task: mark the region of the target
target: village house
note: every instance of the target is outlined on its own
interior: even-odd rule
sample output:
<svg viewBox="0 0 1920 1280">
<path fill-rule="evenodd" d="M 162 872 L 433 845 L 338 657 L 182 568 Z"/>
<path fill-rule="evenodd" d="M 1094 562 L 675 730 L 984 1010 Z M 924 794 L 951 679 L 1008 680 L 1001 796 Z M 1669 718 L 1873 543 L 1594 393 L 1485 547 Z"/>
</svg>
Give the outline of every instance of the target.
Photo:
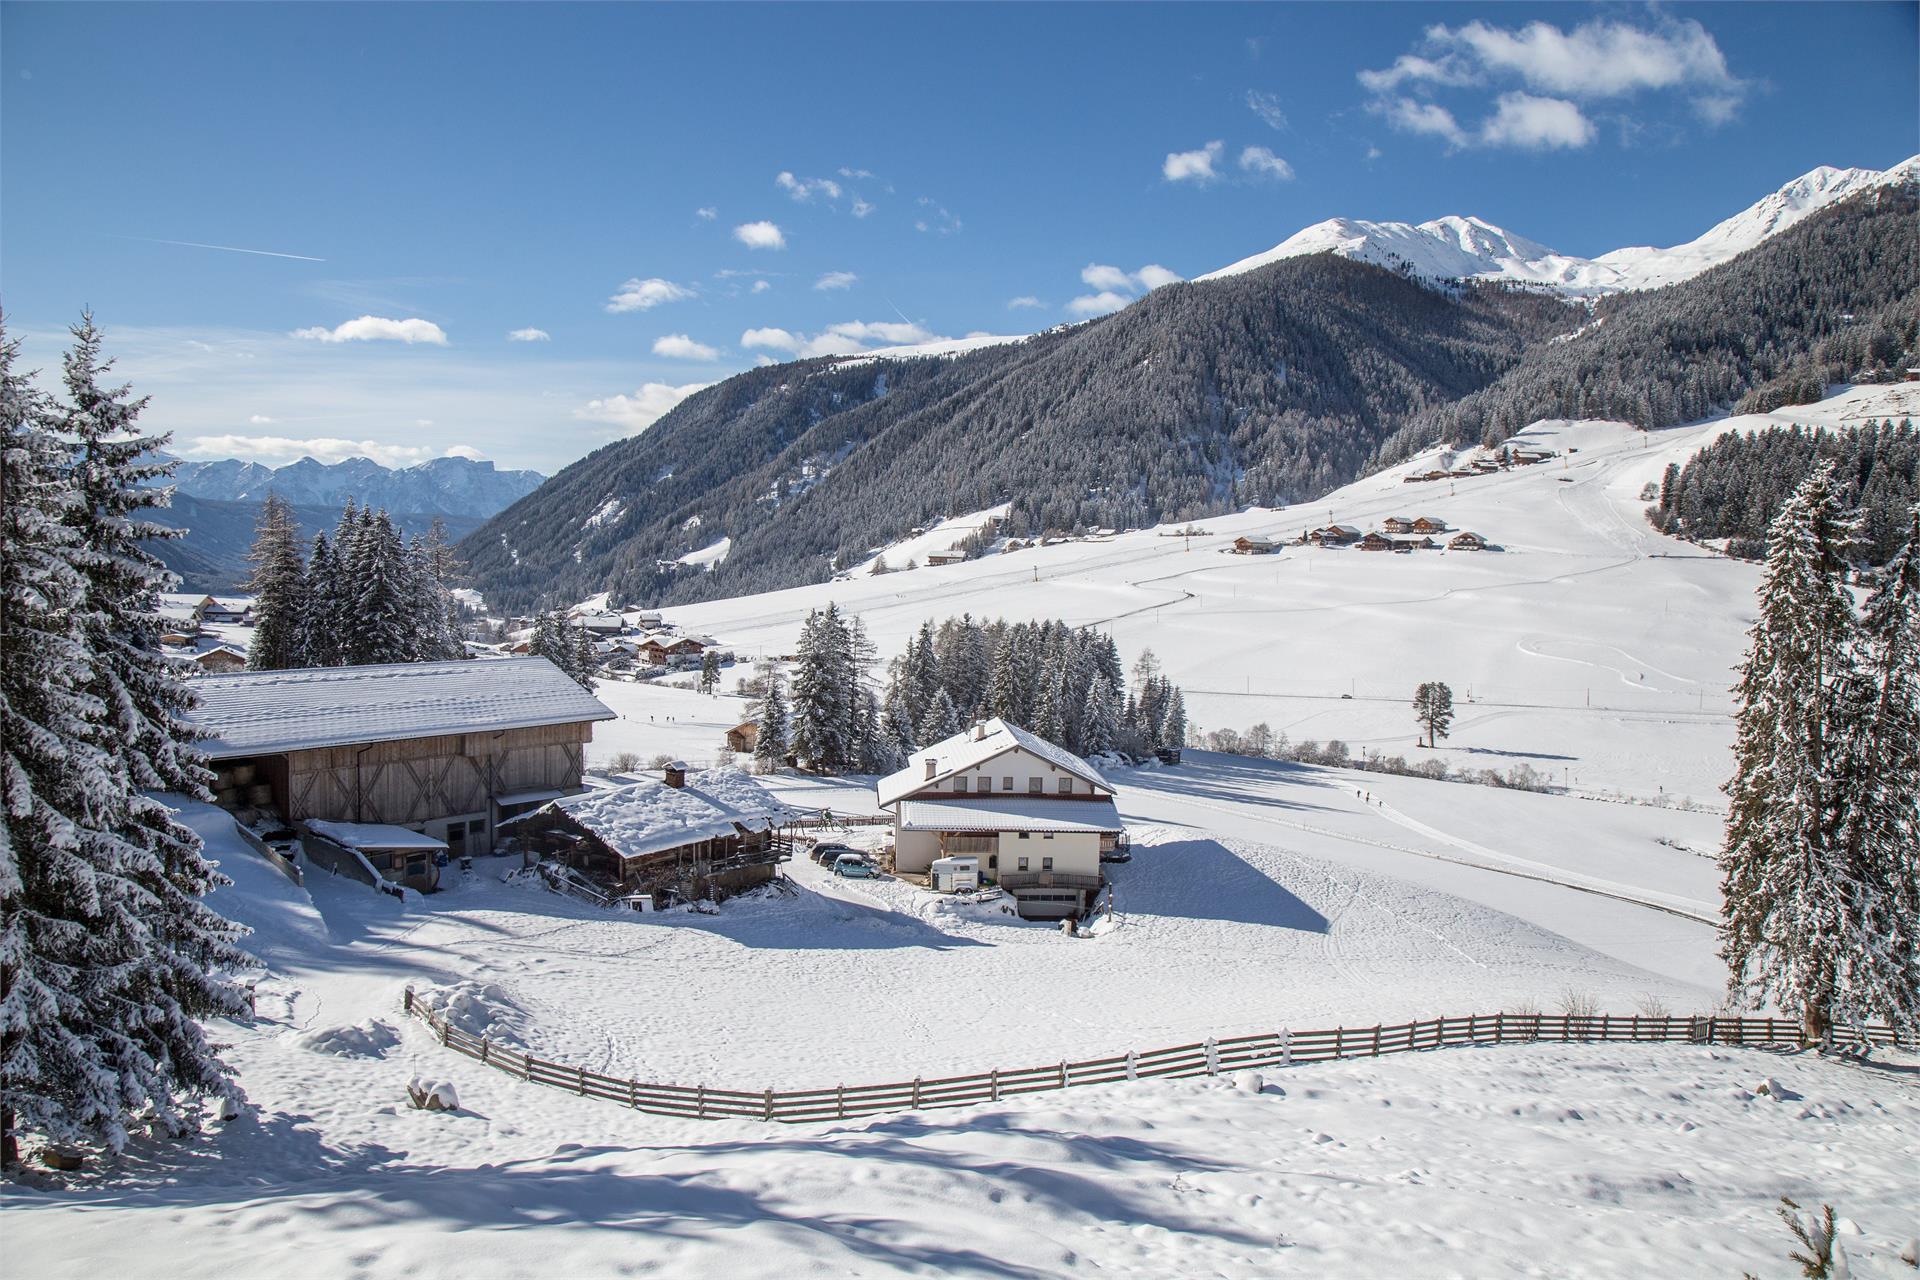
<svg viewBox="0 0 1920 1280">
<path fill-rule="evenodd" d="M 737 753 L 752 753 L 756 748 L 758 739 L 759 727 L 757 722 L 748 719 L 728 729 L 725 734 L 725 742 L 728 750 Z"/>
<path fill-rule="evenodd" d="M 196 671 L 204 673 L 225 673 L 244 669 L 247 664 L 247 655 L 228 646 L 220 645 L 186 659 L 187 664 Z"/>
<path fill-rule="evenodd" d="M 1313 530 L 1308 536 L 1310 541 L 1321 546 L 1347 546 L 1362 539 L 1362 531 L 1355 526 L 1343 524 L 1334 524 Z"/>
<path fill-rule="evenodd" d="M 1275 550 L 1275 544 L 1272 538 L 1258 534 L 1247 534 L 1236 538 L 1232 546 L 1232 551 L 1236 554 L 1269 554 Z"/>
<path fill-rule="evenodd" d="M 200 611 L 200 620 L 205 623 L 216 624 L 233 624 L 248 625 L 253 621 L 253 601 L 246 597 L 213 597 L 209 596 Z"/>
<path fill-rule="evenodd" d="M 877 801 L 894 816 L 894 871 L 910 875 L 929 874 L 936 860 L 977 856 L 983 876 L 1014 897 L 1022 918 L 1056 919 L 1083 914 L 1102 885 L 1101 852 L 1124 846 L 1127 835 L 1115 808 L 1112 787 L 1088 762 L 1022 728 L 995 717 L 913 754 L 907 767 L 876 784 Z"/>
<path fill-rule="evenodd" d="M 1378 531 L 1369 531 L 1355 544 L 1358 549 L 1364 551 L 1392 551 L 1395 544 L 1393 540 Z"/>
<path fill-rule="evenodd" d="M 1423 535 L 1435 534 L 1446 531 L 1449 527 L 1444 520 L 1423 515 L 1412 521 L 1411 532 Z"/>
<path fill-rule="evenodd" d="M 371 824 L 407 827 L 441 841 L 453 855 L 491 852 L 500 821 L 580 789 L 593 722 L 617 718 L 614 713 L 543 657 L 298 669 L 209 675 L 194 682 L 200 703 L 188 716 L 216 773 L 216 800 L 244 822 Z"/>
<path fill-rule="evenodd" d="M 1415 520 L 1402 516 L 1393 516 L 1383 521 L 1381 527 L 1384 532 L 1391 535 L 1401 535 L 1412 533 L 1415 527 Z"/>
<path fill-rule="evenodd" d="M 638 645 L 637 656 L 654 665 L 670 665 L 674 658 L 699 656 L 707 646 L 702 640 L 695 637 L 659 633 L 649 636 Z"/>
<path fill-rule="evenodd" d="M 926 566 L 935 567 L 964 563 L 968 556 L 962 551 L 954 550 L 928 552 L 925 559 Z"/>
<path fill-rule="evenodd" d="M 190 636 L 198 634 L 205 620 L 205 611 L 216 603 L 211 595 L 164 593 L 159 596 L 156 611 L 168 628 L 176 633 Z"/>
<path fill-rule="evenodd" d="M 774 878 L 778 864 L 791 858 L 792 840 L 779 829 L 800 816 L 744 772 L 729 767 L 688 774 L 684 763 L 674 762 L 661 777 L 558 799 L 511 822 L 510 828 L 528 855 L 552 860 L 578 872 L 609 898 L 651 897 L 660 906 L 669 894 L 692 900 L 740 891 Z"/>
<path fill-rule="evenodd" d="M 1487 545 L 1486 540 L 1480 535 L 1471 531 L 1462 531 L 1449 540 L 1447 545 L 1450 550 L 1463 550 L 1476 551 L 1486 549 Z"/>
</svg>

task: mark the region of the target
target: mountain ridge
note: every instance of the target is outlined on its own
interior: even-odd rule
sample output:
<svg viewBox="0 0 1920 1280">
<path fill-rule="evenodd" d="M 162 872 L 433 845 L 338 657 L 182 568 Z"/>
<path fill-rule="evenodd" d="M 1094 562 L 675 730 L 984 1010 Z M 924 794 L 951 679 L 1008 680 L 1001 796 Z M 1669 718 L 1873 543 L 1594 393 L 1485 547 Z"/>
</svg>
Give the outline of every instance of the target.
<svg viewBox="0 0 1920 1280">
<path fill-rule="evenodd" d="M 499 470 L 493 462 L 449 455 L 401 468 L 388 467 L 362 455 L 327 464 L 308 455 L 278 468 L 236 459 L 200 461 L 178 459 L 170 483 L 178 493 L 209 501 L 260 502 L 272 491 L 296 506 L 340 507 L 350 497 L 362 505 L 384 508 L 399 514 L 487 517 L 536 489 L 547 478 L 534 470 Z"/>
</svg>

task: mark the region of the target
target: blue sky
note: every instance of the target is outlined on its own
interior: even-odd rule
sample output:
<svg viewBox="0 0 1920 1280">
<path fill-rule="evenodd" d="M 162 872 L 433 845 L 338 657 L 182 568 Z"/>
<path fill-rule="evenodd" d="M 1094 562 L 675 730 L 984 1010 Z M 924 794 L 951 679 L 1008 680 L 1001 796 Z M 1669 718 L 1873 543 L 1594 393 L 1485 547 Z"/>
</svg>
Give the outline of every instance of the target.
<svg viewBox="0 0 1920 1280">
<path fill-rule="evenodd" d="M 936 336 L 1023 332 L 1079 318 L 1167 278 L 1211 271 L 1331 215 L 1408 220 L 1472 213 L 1569 254 L 1682 241 L 1818 164 L 1885 168 L 1920 150 L 1915 5 L 1180 5 L 0 5 L 0 296 L 33 364 L 56 364 L 61 327 L 89 305 L 179 453 L 270 460 L 364 452 L 397 463 L 457 450 L 548 471 L 644 425 L 683 393 L 762 360 Z"/>
</svg>

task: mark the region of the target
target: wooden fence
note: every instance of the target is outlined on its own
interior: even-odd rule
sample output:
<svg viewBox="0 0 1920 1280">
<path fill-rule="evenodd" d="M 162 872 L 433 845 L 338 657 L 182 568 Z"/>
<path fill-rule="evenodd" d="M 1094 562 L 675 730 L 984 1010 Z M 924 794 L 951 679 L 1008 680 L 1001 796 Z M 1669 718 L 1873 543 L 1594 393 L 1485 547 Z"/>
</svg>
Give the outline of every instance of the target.
<svg viewBox="0 0 1920 1280">
<path fill-rule="evenodd" d="M 741 1118 L 783 1122 L 835 1120 L 893 1111 L 970 1105 L 1035 1092 L 1140 1079 L 1206 1076 L 1224 1072 L 1469 1045 L 1544 1042 L 1659 1042 L 1761 1047 L 1798 1046 L 1800 1024 L 1790 1019 L 1616 1015 L 1487 1014 L 1328 1030 L 1278 1031 L 1041 1066 L 876 1085 L 843 1085 L 813 1090 L 738 1090 L 639 1083 L 544 1060 L 456 1028 L 407 989 L 403 1007 L 430 1026 L 443 1046 L 529 1082 L 618 1103 L 646 1113 L 693 1119 Z M 1864 1037 L 1851 1029 L 1836 1031 L 1837 1044 L 1893 1044 L 1892 1029 L 1874 1024 Z"/>
</svg>

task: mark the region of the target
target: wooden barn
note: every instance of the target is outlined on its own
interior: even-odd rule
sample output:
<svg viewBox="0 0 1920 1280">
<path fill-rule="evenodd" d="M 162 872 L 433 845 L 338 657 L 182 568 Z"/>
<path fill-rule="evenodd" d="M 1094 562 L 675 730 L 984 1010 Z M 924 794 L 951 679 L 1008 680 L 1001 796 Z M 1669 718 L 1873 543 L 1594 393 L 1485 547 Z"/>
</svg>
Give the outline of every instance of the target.
<svg viewBox="0 0 1920 1280">
<path fill-rule="evenodd" d="M 1360 538 L 1356 544 L 1357 549 L 1365 551 L 1392 551 L 1395 546 L 1394 540 L 1377 531 L 1370 531 Z"/>
<path fill-rule="evenodd" d="M 772 879 L 779 864 L 791 857 L 792 840 L 779 828 L 800 817 L 744 772 L 729 767 L 688 774 L 682 763 L 666 767 L 663 778 L 561 798 L 512 821 L 509 828 L 529 854 L 561 863 L 588 879 L 610 899 L 650 894 L 660 906 L 671 893 L 689 900 L 737 891 Z"/>
<path fill-rule="evenodd" d="M 245 820 L 272 817 L 289 824 L 311 820 L 406 827 L 435 837 L 454 855 L 492 852 L 498 822 L 580 789 L 593 722 L 616 718 L 614 713 L 543 657 L 210 674 L 194 682 L 201 701 L 191 717 L 216 772 L 216 799 Z"/>
<path fill-rule="evenodd" d="M 1335 524 L 1312 530 L 1307 536 L 1309 541 L 1321 546 L 1345 546 L 1359 541 L 1362 536 L 1361 530 L 1354 526 L 1342 524 Z"/>
<path fill-rule="evenodd" d="M 748 720 L 740 723 L 727 730 L 725 736 L 726 747 L 730 751 L 738 753 L 751 753 L 756 749 L 760 727 L 756 721 Z"/>
<path fill-rule="evenodd" d="M 1448 548 L 1452 550 L 1465 550 L 1476 551 L 1486 549 L 1487 543 L 1483 536 L 1471 531 L 1462 531 L 1448 541 Z"/>
<path fill-rule="evenodd" d="M 1447 531 L 1449 527 L 1445 521 L 1437 518 L 1422 515 L 1414 519 L 1411 528 L 1411 532 L 1424 535 L 1434 534 Z"/>
<path fill-rule="evenodd" d="M 1232 549 L 1235 554 L 1269 554 L 1277 548 L 1272 538 L 1258 534 L 1247 534 L 1235 539 Z"/>
</svg>

